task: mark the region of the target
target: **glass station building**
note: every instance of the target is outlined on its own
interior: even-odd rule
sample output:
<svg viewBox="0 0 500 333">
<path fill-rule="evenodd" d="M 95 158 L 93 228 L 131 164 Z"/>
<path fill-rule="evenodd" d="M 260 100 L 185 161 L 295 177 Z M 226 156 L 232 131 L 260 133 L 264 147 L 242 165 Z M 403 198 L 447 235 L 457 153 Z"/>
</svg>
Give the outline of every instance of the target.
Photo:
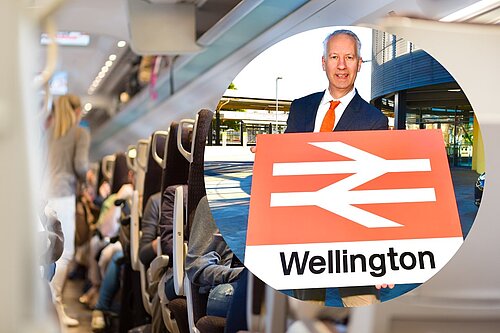
<svg viewBox="0 0 500 333">
<path fill-rule="evenodd" d="M 380 109 L 388 116 L 394 118 L 393 129 L 441 129 L 449 158 L 450 166 L 469 167 L 480 172 L 484 172 L 484 155 L 481 135 L 472 107 L 462 89 L 448 71 L 430 55 L 412 43 L 389 33 L 373 30 L 372 79 L 372 98 L 371 103 Z"/>
</svg>

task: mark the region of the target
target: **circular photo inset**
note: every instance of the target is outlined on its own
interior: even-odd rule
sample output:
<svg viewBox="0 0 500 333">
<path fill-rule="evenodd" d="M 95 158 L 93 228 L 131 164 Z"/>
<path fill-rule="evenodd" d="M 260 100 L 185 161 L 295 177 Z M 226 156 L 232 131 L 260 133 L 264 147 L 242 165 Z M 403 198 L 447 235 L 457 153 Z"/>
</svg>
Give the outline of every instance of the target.
<svg viewBox="0 0 500 333">
<path fill-rule="evenodd" d="M 205 154 L 205 181 L 209 206 L 221 235 L 242 264 L 265 283 L 289 296 L 337 307 L 362 306 L 386 301 L 407 293 L 439 272 L 459 249 L 472 225 L 477 209 L 472 189 L 484 167 L 481 137 L 472 107 L 457 82 L 433 57 L 409 41 L 384 32 L 358 27 L 329 27 L 304 32 L 281 41 L 260 54 L 235 78 L 219 102 Z"/>
</svg>

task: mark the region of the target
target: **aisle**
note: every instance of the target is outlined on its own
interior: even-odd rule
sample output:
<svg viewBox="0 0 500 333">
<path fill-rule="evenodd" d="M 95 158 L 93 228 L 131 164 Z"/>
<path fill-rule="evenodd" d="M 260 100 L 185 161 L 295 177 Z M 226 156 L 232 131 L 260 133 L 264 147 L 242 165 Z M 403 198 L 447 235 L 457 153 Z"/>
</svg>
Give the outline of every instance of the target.
<svg viewBox="0 0 500 333">
<path fill-rule="evenodd" d="M 80 324 L 79 326 L 67 329 L 66 333 L 87 333 L 92 332 L 91 327 L 91 318 L 92 312 L 88 308 L 83 305 L 79 303 L 78 299 L 82 292 L 84 281 L 82 280 L 73 280 L 67 279 L 64 294 L 64 299 L 66 306 L 66 310 L 68 315 L 79 320 Z"/>
</svg>

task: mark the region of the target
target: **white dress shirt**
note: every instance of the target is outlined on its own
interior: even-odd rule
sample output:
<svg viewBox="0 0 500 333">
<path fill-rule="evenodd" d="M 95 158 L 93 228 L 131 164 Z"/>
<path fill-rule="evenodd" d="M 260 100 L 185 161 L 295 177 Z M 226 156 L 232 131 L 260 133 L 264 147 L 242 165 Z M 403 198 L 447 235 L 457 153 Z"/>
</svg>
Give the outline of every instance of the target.
<svg viewBox="0 0 500 333">
<path fill-rule="evenodd" d="M 330 101 L 340 101 L 340 103 L 335 109 L 335 119 L 334 130 L 347 106 L 351 101 L 355 95 L 356 92 L 354 88 L 351 91 L 339 99 L 334 99 L 331 95 L 328 89 L 326 89 L 323 97 L 319 105 L 315 120 L 314 132 L 319 132 L 324 118 L 327 112 L 330 107 Z"/>
</svg>

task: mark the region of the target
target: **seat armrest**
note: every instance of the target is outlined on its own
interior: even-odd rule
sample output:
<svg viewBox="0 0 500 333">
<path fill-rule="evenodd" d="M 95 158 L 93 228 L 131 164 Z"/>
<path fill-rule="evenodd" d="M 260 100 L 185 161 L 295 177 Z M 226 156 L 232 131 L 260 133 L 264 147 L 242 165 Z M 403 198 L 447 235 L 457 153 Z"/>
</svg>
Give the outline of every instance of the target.
<svg viewBox="0 0 500 333">
<path fill-rule="evenodd" d="M 151 282 L 159 281 L 165 270 L 167 269 L 170 259 L 168 255 L 160 255 L 162 256 L 158 256 L 151 262 L 150 266 Z"/>
<path fill-rule="evenodd" d="M 185 258 L 187 253 L 186 246 L 184 239 L 184 211 L 183 188 L 182 186 L 178 186 L 175 191 L 174 204 L 174 208 L 173 212 L 174 216 L 173 227 L 173 277 L 175 293 L 179 296 L 184 296 L 184 281 L 183 283 L 185 268 Z"/>
<path fill-rule="evenodd" d="M 134 271 L 140 271 L 139 264 L 139 252 L 140 232 L 139 209 L 139 195 L 137 190 L 134 190 L 132 197 L 131 215 L 130 234 L 129 238 L 130 242 L 130 250 L 131 266 Z"/>
</svg>

